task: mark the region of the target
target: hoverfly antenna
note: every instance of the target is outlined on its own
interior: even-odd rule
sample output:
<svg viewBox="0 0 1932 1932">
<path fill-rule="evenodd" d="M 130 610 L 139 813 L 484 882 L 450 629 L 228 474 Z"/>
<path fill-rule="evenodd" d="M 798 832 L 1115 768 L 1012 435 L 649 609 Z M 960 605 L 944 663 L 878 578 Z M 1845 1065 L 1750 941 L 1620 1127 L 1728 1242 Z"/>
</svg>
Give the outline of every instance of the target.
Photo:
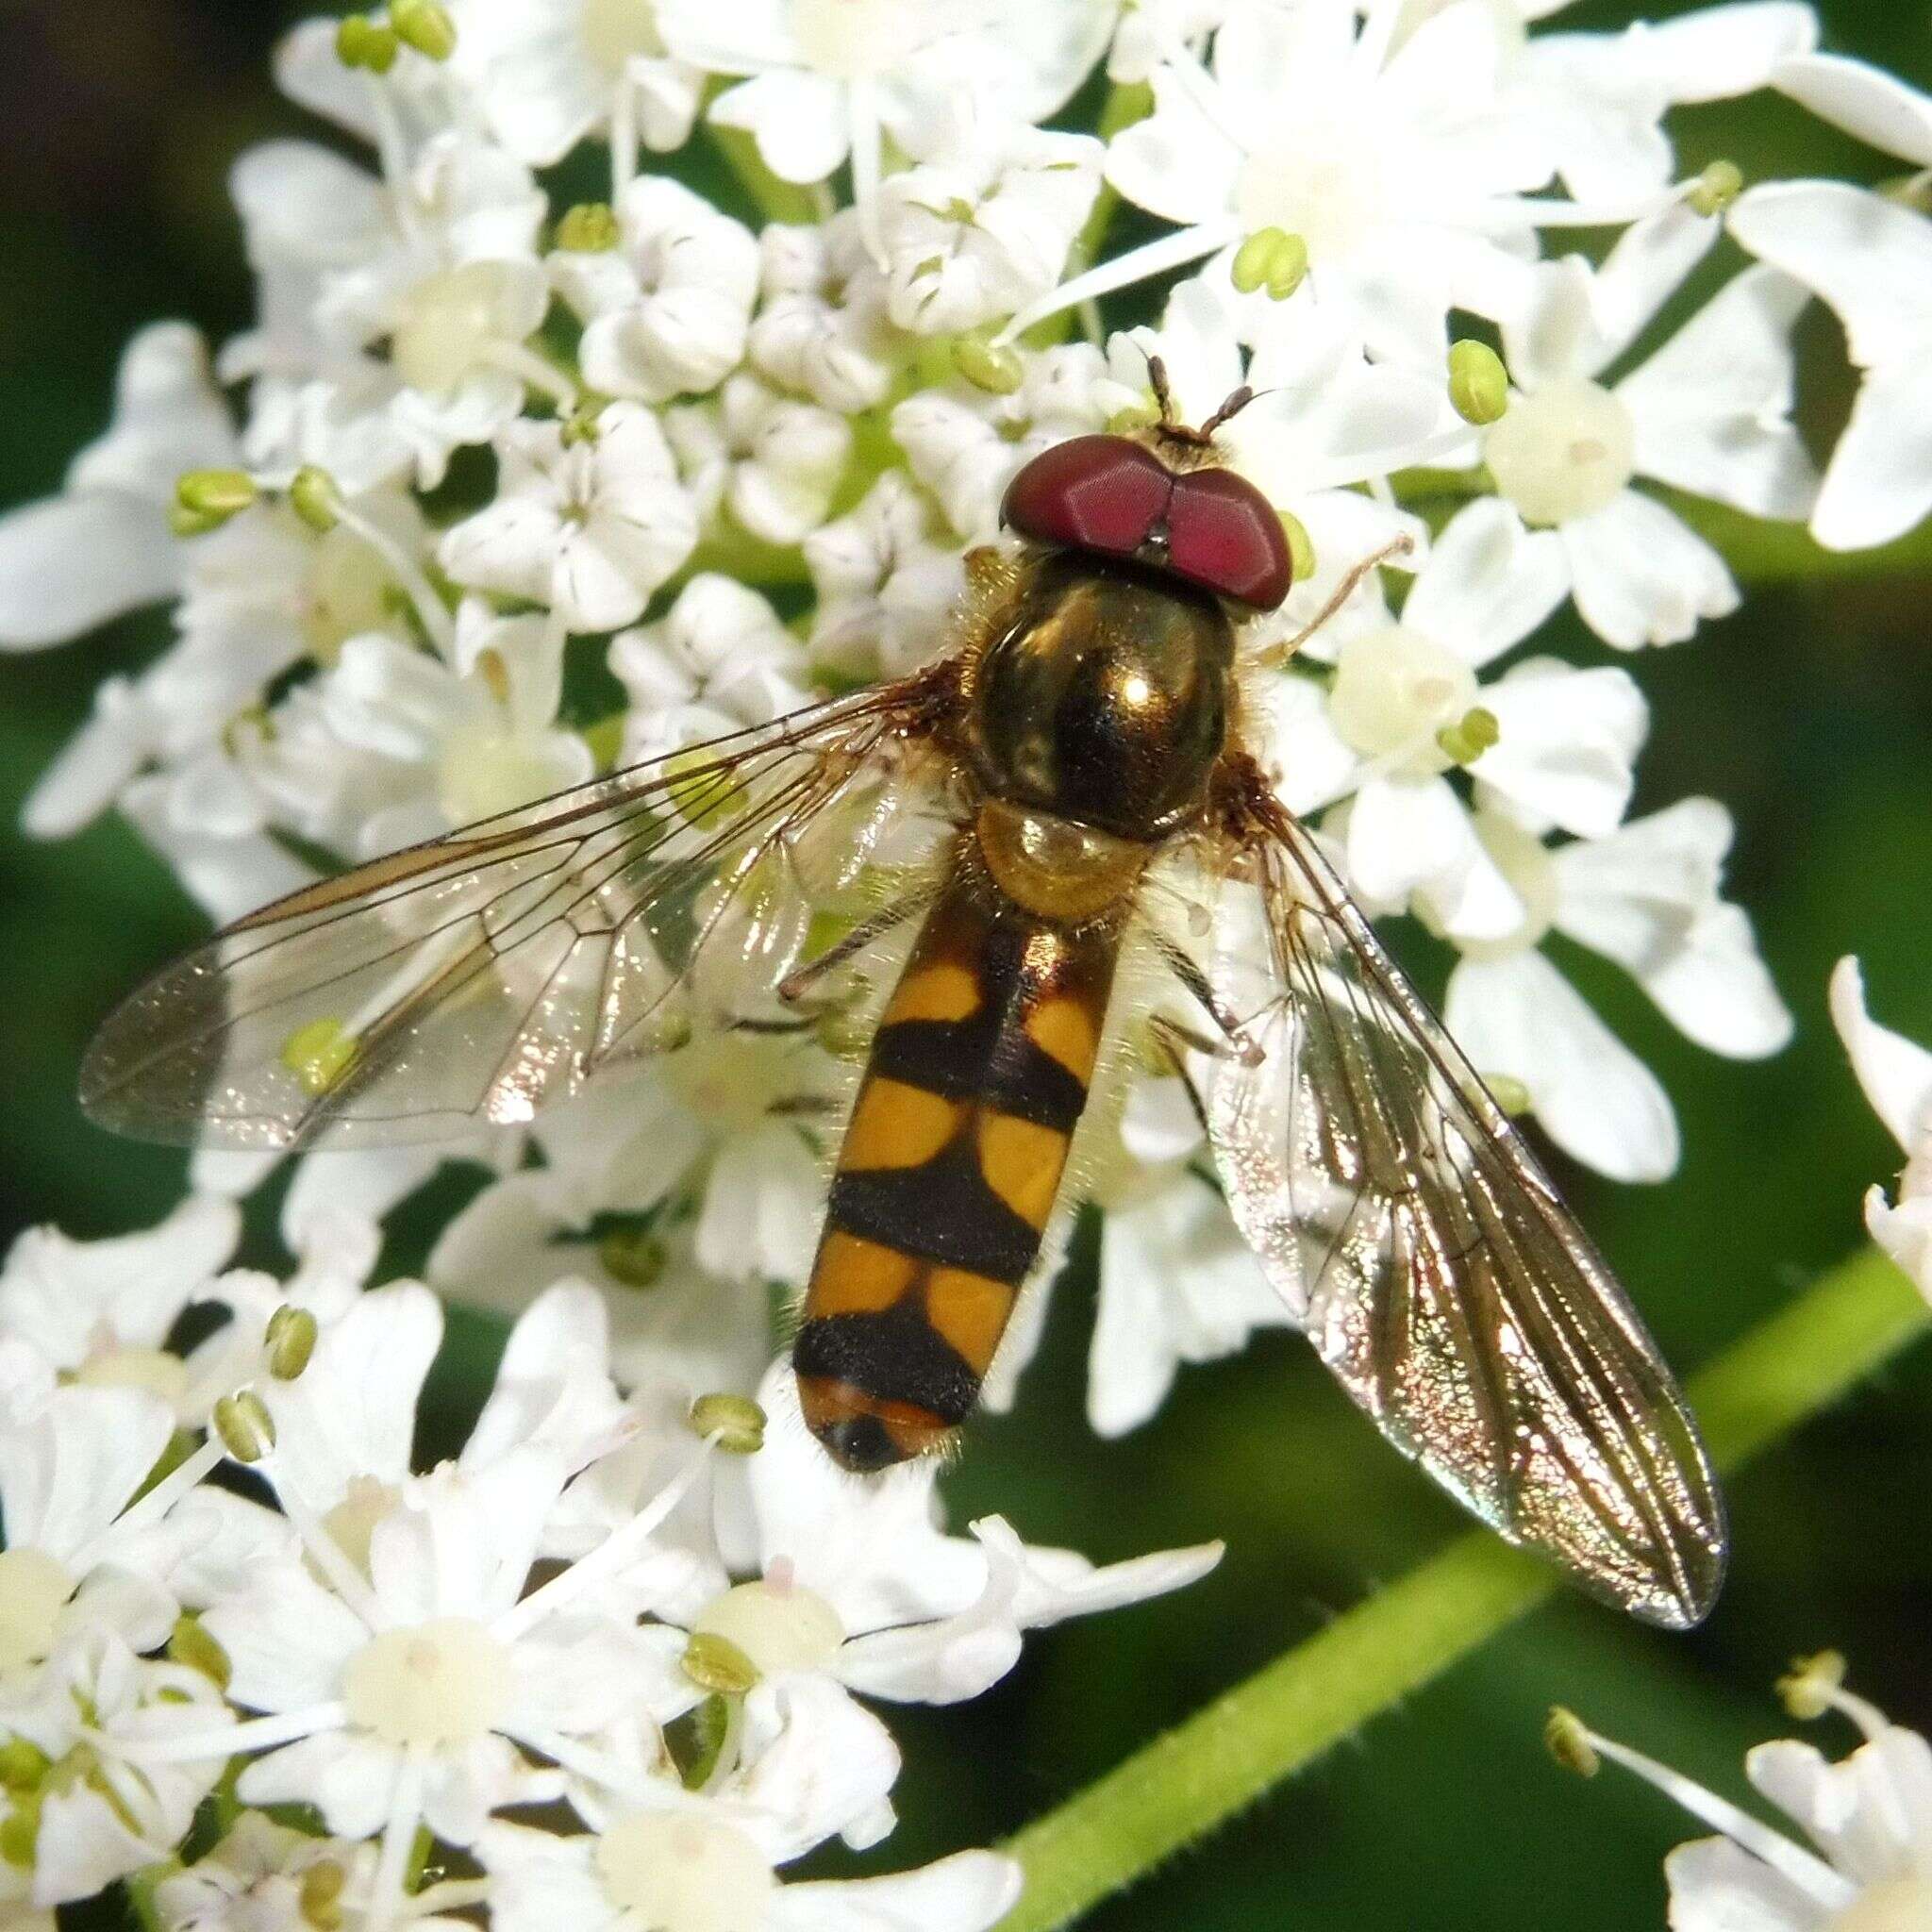
<svg viewBox="0 0 1932 1932">
<path fill-rule="evenodd" d="M 1256 399 L 1257 392 L 1247 384 L 1239 385 L 1198 427 L 1180 422 L 1164 360 L 1158 354 L 1146 351 L 1150 384 L 1159 414 L 1155 432 L 1164 440 L 1201 448 L 1211 444 L 1216 431 Z"/>
<path fill-rule="evenodd" d="M 1237 387 L 1201 425 L 1195 433 L 1203 442 L 1209 441 L 1217 430 L 1255 400 L 1257 392 L 1245 383 Z"/>
<path fill-rule="evenodd" d="M 1158 353 L 1144 352 L 1146 356 L 1149 380 L 1158 411 L 1160 431 L 1171 434 L 1185 435 L 1185 430 L 1178 421 L 1164 360 Z"/>
</svg>

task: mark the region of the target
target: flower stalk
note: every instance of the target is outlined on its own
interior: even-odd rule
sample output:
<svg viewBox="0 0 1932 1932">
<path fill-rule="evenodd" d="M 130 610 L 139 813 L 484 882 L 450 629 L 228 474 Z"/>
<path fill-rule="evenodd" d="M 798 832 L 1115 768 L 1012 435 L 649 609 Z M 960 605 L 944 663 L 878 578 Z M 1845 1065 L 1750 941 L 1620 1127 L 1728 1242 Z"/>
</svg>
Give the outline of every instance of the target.
<svg viewBox="0 0 1932 1932">
<path fill-rule="evenodd" d="M 1006 1846 L 1026 1872 L 1024 1890 L 999 1932 L 1054 1932 L 1224 1823 L 1382 1712 L 1422 1688 L 1561 1588 L 1557 1572 L 1485 1532 L 1470 1534 L 1327 1624 L 1015 1836 Z M 1718 1467 L 1728 1474 L 1838 1400 L 1932 1325 L 1932 1310 L 1884 1256 L 1869 1248 L 1826 1274 L 1803 1296 L 1742 1338 L 1690 1381 L 1690 1392 Z"/>
</svg>

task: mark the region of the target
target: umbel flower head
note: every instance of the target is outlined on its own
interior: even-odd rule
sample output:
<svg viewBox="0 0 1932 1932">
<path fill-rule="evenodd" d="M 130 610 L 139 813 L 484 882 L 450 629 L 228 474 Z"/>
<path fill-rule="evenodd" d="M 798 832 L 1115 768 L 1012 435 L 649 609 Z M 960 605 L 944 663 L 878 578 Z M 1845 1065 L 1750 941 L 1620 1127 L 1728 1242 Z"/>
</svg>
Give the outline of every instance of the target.
<svg viewBox="0 0 1932 1932">
<path fill-rule="evenodd" d="M 1727 4 L 1587 34 L 1529 0 L 391 0 L 386 10 L 304 22 L 277 52 L 275 80 L 319 128 L 239 154 L 229 181 L 257 289 L 251 325 L 220 346 L 163 320 L 127 344 L 108 424 L 51 498 L 0 514 L 0 648 L 51 648 L 131 609 L 170 607 L 166 646 L 115 676 L 26 798 L 25 829 L 56 839 L 118 810 L 218 920 L 413 841 L 921 667 L 942 653 L 1020 465 L 1070 437 L 1153 424 L 1157 362 L 1184 418 L 1252 391 L 1216 441 L 1279 516 L 1294 585 L 1255 624 L 1244 711 L 1260 766 L 1374 919 L 1414 917 L 1444 948 L 1448 1018 L 1496 1094 L 1572 1157 L 1621 1181 L 1659 1180 L 1680 1156 L 1671 1097 L 1544 949 L 1553 935 L 1613 960 L 1690 1040 L 1735 1058 L 1777 1051 L 1791 1022 L 1724 875 L 1735 828 L 1715 798 L 1634 803 L 1652 714 L 1645 647 L 1688 645 L 1741 595 L 1711 532 L 1730 517 L 1810 525 L 1827 544 L 1878 542 L 1924 512 L 1931 230 L 1911 197 L 1678 164 L 1671 110 L 1774 89 L 1920 169 L 1932 164 L 1925 102 L 1874 70 L 1820 54 L 1808 7 Z M 774 1313 L 804 1282 L 863 1026 L 846 1008 L 774 1012 L 774 974 L 864 924 L 930 829 L 885 792 L 837 852 L 790 844 L 749 882 L 702 1032 L 668 1000 L 638 1066 L 539 1116 L 469 1125 L 448 1143 L 296 1156 L 280 1213 L 292 1272 L 238 1266 L 242 1210 L 280 1155 L 199 1153 L 188 1199 L 155 1228 L 94 1243 L 29 1233 L 0 1276 L 0 1914 L 49 1912 L 128 1878 L 156 1924 L 216 1932 L 491 1923 L 675 1932 L 995 1924 L 1014 1899 L 1015 1865 L 970 1847 L 911 1872 L 799 1882 L 786 1869 L 832 1840 L 868 1850 L 893 1828 L 891 1705 L 973 1698 L 1011 1670 L 1030 1631 L 1189 1585 L 1215 1563 L 1216 1542 L 1092 1564 L 990 1513 L 952 1534 L 933 1461 L 867 1488 L 830 1469 L 791 1407 Z M 1132 1013 L 1070 1189 L 1098 1210 L 1100 1294 L 1087 1409 L 1105 1436 L 1146 1424 L 1180 1375 L 1291 1318 L 1228 1217 L 1174 1049 Z M 1871 1203 L 1874 1232 L 1924 1279 L 1925 1070 L 1840 977 L 1834 1008 L 1857 1070 L 1909 1159 L 1895 1205 Z M 476 1424 L 446 1460 L 418 1461 L 419 1402 L 445 1335 L 444 1297 L 516 1318 Z M 1814 293 L 1844 320 L 1861 399 L 1818 471 L 1792 424 L 1792 324 Z M 1828 1844 L 1780 1899 L 1779 1932 L 1888 1896 Z M 450 1163 L 472 1194 L 396 1275 L 397 1209 Z M 341 1071 L 350 1014 L 283 1041 L 283 1065 L 316 1095 Z M 991 1372 L 989 1401 L 1008 1403 L 1048 1312 L 1033 1292 Z M 671 788 L 665 808 L 702 824 L 712 806 Z"/>
<path fill-rule="evenodd" d="M 1834 1652 L 1798 1660 L 1778 1688 L 1790 1713 L 1802 1721 L 1836 1713 L 1853 1722 L 1863 1740 L 1849 1756 L 1834 1763 L 1807 1741 L 1781 1740 L 1757 1746 L 1746 1757 L 1746 1774 L 1757 1793 L 1794 1822 L 1803 1837 L 1771 1826 L 1678 1773 L 1588 1728 L 1571 1711 L 1554 1711 L 1547 1734 L 1552 1750 L 1568 1768 L 1592 1775 L 1601 1758 L 1620 1765 L 1654 1785 L 1718 1835 L 1679 1846 L 1666 1860 L 1671 1925 L 1679 1932 L 1909 1932 L 1932 1923 L 1932 1747 L 1919 1733 L 1890 1722 L 1874 1705 L 1844 1689 L 1845 1661 Z"/>
</svg>

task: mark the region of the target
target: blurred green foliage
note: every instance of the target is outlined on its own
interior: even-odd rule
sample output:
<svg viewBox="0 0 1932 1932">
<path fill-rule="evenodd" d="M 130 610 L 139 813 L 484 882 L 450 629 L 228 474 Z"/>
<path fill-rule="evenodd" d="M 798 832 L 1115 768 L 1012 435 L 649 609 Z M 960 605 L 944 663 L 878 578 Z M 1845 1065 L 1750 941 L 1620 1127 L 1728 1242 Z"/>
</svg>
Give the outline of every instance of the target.
<svg viewBox="0 0 1932 1932">
<path fill-rule="evenodd" d="M 1851 1655 L 1855 1683 L 1903 1720 L 1932 1730 L 1932 1349 L 1759 1464 L 1733 1490 L 1736 1567 L 1715 1618 L 1690 1639 L 1657 1636 L 1572 1599 L 1531 1621 L 1091 1922 L 1097 1927 L 1478 1927 L 1485 1932 L 1620 1932 L 1662 1922 L 1661 1854 L 1690 1830 L 1659 1799 L 1627 1780 L 1569 1781 L 1541 1754 L 1540 1723 L 1553 1699 L 1733 1793 L 1746 1745 L 1787 1727 L 1769 1686 L 1790 1654 L 1836 1644 Z M 1674 1094 L 1686 1130 L 1683 1170 L 1664 1187 L 1619 1190 L 1571 1171 L 1561 1174 L 1676 1362 L 1694 1367 L 1857 1243 L 1860 1192 L 1897 1163 L 1845 1069 L 1824 1013 L 1824 976 L 1840 952 L 1860 952 L 1879 1017 L 1932 1040 L 1932 655 L 1921 578 L 1770 588 L 1696 641 L 1637 666 L 1656 710 L 1638 809 L 1702 791 L 1727 801 L 1740 823 L 1731 878 L 1800 1023 L 1797 1043 L 1773 1062 L 1739 1067 L 1688 1047 L 1628 984 L 1584 958 L 1564 961 Z M 1158 1423 L 1119 1443 L 1096 1442 L 1081 1420 L 1092 1267 L 1087 1228 L 1016 1416 L 984 1422 L 948 1489 L 960 1518 L 997 1508 L 1036 1541 L 1066 1541 L 1102 1558 L 1220 1535 L 1230 1546 L 1221 1570 L 1180 1598 L 1042 1635 L 995 1692 L 962 1710 L 893 1715 L 909 1757 L 889 1863 L 904 1863 L 1012 1829 L 1442 1541 L 1455 1512 L 1372 1437 L 1291 1337 L 1265 1336 L 1240 1359 L 1187 1373 Z M 242 145 L 301 122 L 268 88 L 268 49 L 296 9 L 277 0 L 18 0 L 5 9 L 0 119 L 0 504 L 55 488 L 69 454 L 102 425 L 120 343 L 145 318 L 186 314 L 219 338 L 245 322 L 251 295 L 223 177 Z M 8 1054 L 0 1131 L 0 1235 L 42 1219 L 92 1235 L 146 1224 L 178 1194 L 180 1156 L 111 1141 L 80 1120 L 72 1096 L 77 1056 L 92 1024 L 142 972 L 196 936 L 200 924 L 156 860 L 115 822 L 51 849 L 12 832 L 19 801 L 107 675 L 143 663 L 166 634 L 152 615 L 57 652 L 0 659 L 0 924 Z M 1883 164 L 1774 101 L 1698 109 L 1682 124 L 1687 162 L 1730 153 L 1751 172 L 1884 174 Z M 1887 0 L 1824 0 L 1828 42 L 1932 84 L 1932 12 Z M 1832 324 L 1807 320 L 1807 415 L 1824 437 L 1846 405 Z M 439 1400 L 459 1408 L 492 1344 L 481 1324 L 459 1324 Z M 1590 0 L 1564 22 L 1614 25 L 1631 10 Z M 420 1259 L 427 1204 L 394 1244 L 400 1263 Z M 1559 644 L 1584 662 L 1600 648 L 1574 630 Z"/>
</svg>

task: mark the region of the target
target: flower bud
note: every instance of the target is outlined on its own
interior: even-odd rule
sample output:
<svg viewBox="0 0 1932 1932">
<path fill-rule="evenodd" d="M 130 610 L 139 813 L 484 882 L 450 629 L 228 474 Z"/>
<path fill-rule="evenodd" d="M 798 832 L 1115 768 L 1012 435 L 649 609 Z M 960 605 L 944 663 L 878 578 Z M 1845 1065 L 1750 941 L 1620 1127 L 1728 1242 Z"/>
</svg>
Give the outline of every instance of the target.
<svg viewBox="0 0 1932 1932">
<path fill-rule="evenodd" d="M 1842 1687 L 1847 1666 L 1843 1654 L 1829 1650 L 1809 1657 L 1794 1659 L 1790 1674 L 1779 1679 L 1775 1689 L 1789 1714 L 1801 1721 L 1816 1720 L 1829 1710 Z"/>
<path fill-rule="evenodd" d="M 364 14 L 353 14 L 344 18 L 337 27 L 335 47 L 338 58 L 346 68 L 365 70 L 377 75 L 388 74 L 399 52 L 399 42 L 395 31 L 386 23 L 376 21 Z"/>
<path fill-rule="evenodd" d="M 265 1352 L 270 1374 L 279 1380 L 292 1380 L 299 1376 L 309 1361 L 318 1339 L 318 1322 L 311 1311 L 285 1304 L 273 1312 L 265 1330 Z"/>
<path fill-rule="evenodd" d="M 390 11 L 391 24 L 397 38 L 432 60 L 447 60 L 457 45 L 457 30 L 452 17 L 439 0 L 393 0 Z"/>
<path fill-rule="evenodd" d="M 290 484 L 289 501 L 298 517 L 316 534 L 325 534 L 336 526 L 339 519 L 339 496 L 333 480 L 325 471 L 317 466 L 308 465 L 298 471 Z"/>
<path fill-rule="evenodd" d="M 753 1689 L 758 1681 L 760 1672 L 741 1648 L 728 1639 L 715 1633 L 700 1631 L 691 1636 L 680 1662 L 685 1674 L 703 1690 L 724 1696 L 741 1696 Z"/>
<path fill-rule="evenodd" d="M 1707 164 L 1690 189 L 1687 198 L 1690 207 L 1700 215 L 1712 216 L 1722 214 L 1737 200 L 1744 186 L 1744 177 L 1737 163 L 1720 158 Z"/>
<path fill-rule="evenodd" d="M 952 362 L 961 376 L 977 388 L 994 395 L 1011 394 L 1020 389 L 1024 372 L 1017 353 L 1008 346 L 996 344 L 980 336 L 964 335 L 956 339 L 952 347 Z"/>
<path fill-rule="evenodd" d="M 1595 1775 L 1600 1767 L 1600 1759 L 1587 1728 L 1574 1713 L 1562 1707 L 1553 1707 L 1544 1729 L 1544 1742 L 1551 1755 L 1561 1767 L 1586 1777 Z"/>
<path fill-rule="evenodd" d="M 1474 339 L 1462 339 L 1453 343 L 1448 354 L 1449 395 L 1454 408 L 1466 421 L 1480 427 L 1494 423 L 1505 414 L 1508 404 L 1508 376 L 1501 358 L 1486 343 Z"/>
<path fill-rule="evenodd" d="M 748 1398 L 724 1391 L 700 1395 L 692 1402 L 688 1415 L 691 1427 L 699 1437 L 715 1437 L 719 1448 L 730 1454 L 751 1455 L 762 1447 L 767 1420 L 761 1406 Z"/>
<path fill-rule="evenodd" d="M 572 206 L 557 223 L 554 242 L 558 249 L 580 253 L 608 252 L 615 249 L 621 241 L 621 228 L 613 208 L 607 203 L 584 203 Z"/>
<path fill-rule="evenodd" d="M 176 478 L 175 502 L 184 512 L 215 523 L 224 522 L 254 504 L 258 493 L 256 483 L 247 473 L 237 469 L 208 468 L 186 471 Z"/>
<path fill-rule="evenodd" d="M 356 1041 L 340 1019 L 325 1016 L 293 1030 L 284 1041 L 279 1055 L 282 1065 L 295 1074 L 305 1092 L 319 1098 L 336 1084 L 355 1056 Z"/>
<path fill-rule="evenodd" d="M 1481 1077 L 1493 1102 L 1506 1113 L 1513 1117 L 1527 1115 L 1532 1109 L 1532 1097 L 1525 1084 L 1516 1076 L 1506 1074 L 1489 1073 Z"/>
<path fill-rule="evenodd" d="M 342 1924 L 344 1915 L 341 1901 L 346 1881 L 346 1869 L 335 1859 L 325 1859 L 310 1867 L 303 1874 L 298 1893 L 299 1911 L 303 1919 L 322 1932 L 332 1932 Z"/>
<path fill-rule="evenodd" d="M 1291 582 L 1295 584 L 1306 582 L 1314 573 L 1317 559 L 1310 536 L 1302 521 L 1291 512 L 1277 511 L 1285 534 L 1291 564 Z"/>
<path fill-rule="evenodd" d="M 666 1261 L 665 1243 L 647 1228 L 619 1227 L 605 1234 L 598 1242 L 598 1259 L 605 1272 L 627 1289 L 641 1290 L 654 1287 L 662 1276 Z"/>
<path fill-rule="evenodd" d="M 1459 766 L 1470 766 L 1500 741 L 1500 725 L 1493 713 L 1485 707 L 1471 707 L 1455 724 L 1440 728 L 1436 740 L 1443 754 Z"/>
<path fill-rule="evenodd" d="M 275 1448 L 275 1433 L 273 1419 L 260 1398 L 249 1390 L 242 1390 L 218 1399 L 211 1413 L 215 1432 L 236 1461 L 254 1464 Z"/>
<path fill-rule="evenodd" d="M 44 1778 L 52 1761 L 45 1752 L 24 1737 L 10 1736 L 0 1746 L 0 1788 L 12 1793 L 35 1790 Z"/>
</svg>

